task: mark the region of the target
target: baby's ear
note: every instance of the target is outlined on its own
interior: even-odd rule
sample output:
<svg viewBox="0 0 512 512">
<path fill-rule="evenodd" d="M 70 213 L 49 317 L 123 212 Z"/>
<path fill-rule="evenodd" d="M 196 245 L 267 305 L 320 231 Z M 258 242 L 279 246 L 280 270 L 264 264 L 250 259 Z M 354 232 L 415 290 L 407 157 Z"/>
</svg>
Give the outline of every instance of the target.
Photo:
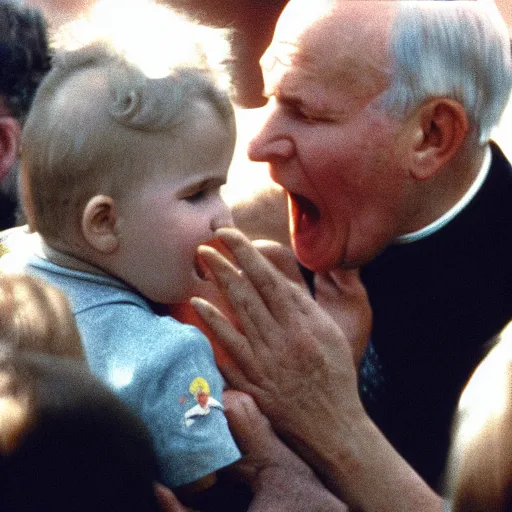
<svg viewBox="0 0 512 512">
<path fill-rule="evenodd" d="M 103 254 L 111 254 L 116 251 L 119 245 L 119 240 L 116 227 L 117 219 L 116 206 L 115 202 L 111 197 L 103 195 L 98 195 L 91 198 L 87 203 L 83 212 L 81 225 L 82 233 L 89 245 L 98 251 Z"/>
</svg>

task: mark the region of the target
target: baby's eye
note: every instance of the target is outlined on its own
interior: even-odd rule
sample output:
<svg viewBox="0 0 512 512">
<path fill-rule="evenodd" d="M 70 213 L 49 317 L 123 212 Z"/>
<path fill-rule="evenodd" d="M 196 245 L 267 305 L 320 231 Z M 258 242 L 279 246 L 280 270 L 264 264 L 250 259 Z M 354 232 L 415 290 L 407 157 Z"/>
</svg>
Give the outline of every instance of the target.
<svg viewBox="0 0 512 512">
<path fill-rule="evenodd" d="M 206 193 L 206 189 L 200 189 L 184 197 L 185 200 L 192 203 L 202 200 L 205 197 Z"/>
</svg>

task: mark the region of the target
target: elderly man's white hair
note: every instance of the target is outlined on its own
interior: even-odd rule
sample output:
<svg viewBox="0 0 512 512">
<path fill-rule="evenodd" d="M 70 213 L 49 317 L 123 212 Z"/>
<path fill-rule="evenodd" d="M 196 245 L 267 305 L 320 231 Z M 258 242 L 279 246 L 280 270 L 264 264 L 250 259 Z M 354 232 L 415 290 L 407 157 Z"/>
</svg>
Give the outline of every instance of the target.
<svg viewBox="0 0 512 512">
<path fill-rule="evenodd" d="M 512 64 L 510 38 L 507 27 L 494 2 L 488 0 L 470 1 L 435 1 L 408 0 L 399 2 L 398 9 L 391 36 L 390 56 L 391 60 L 391 85 L 378 100 L 385 110 L 401 116 L 405 115 L 428 98 L 439 96 L 446 96 L 461 103 L 465 108 L 472 126 L 477 131 L 481 144 L 488 140 L 494 127 L 498 124 L 508 102 L 512 86 Z"/>
</svg>

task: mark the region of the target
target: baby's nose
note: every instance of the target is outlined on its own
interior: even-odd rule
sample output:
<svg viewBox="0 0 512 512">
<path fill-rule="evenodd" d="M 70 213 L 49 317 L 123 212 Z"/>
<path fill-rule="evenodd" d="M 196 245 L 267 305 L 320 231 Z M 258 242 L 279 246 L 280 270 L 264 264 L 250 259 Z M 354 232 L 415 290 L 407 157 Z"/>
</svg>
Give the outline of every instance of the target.
<svg viewBox="0 0 512 512">
<path fill-rule="evenodd" d="M 220 228 L 225 227 L 234 227 L 234 223 L 230 208 L 226 205 L 222 212 L 218 215 L 213 218 L 210 225 L 212 231 L 215 231 Z"/>
</svg>

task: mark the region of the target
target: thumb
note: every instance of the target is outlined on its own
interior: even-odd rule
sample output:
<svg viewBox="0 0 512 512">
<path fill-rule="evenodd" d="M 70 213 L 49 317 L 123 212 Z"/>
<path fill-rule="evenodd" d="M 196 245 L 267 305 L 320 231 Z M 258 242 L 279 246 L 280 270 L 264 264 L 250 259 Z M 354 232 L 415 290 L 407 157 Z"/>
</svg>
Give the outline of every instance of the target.
<svg viewBox="0 0 512 512">
<path fill-rule="evenodd" d="M 325 292 L 330 293 L 339 292 L 343 292 L 343 295 L 359 295 L 366 296 L 366 291 L 360 279 L 359 269 L 349 269 L 349 270 L 338 267 L 332 270 L 316 274 L 315 279 L 315 286 L 318 288 L 323 287 Z"/>
<path fill-rule="evenodd" d="M 261 412 L 252 397 L 245 393 L 234 390 L 226 390 L 223 395 L 223 402 L 225 409 L 225 414 L 229 424 L 231 431 L 241 450 L 246 453 L 251 452 L 252 445 L 264 443 L 265 436 L 272 432 L 269 420 Z"/>
<path fill-rule="evenodd" d="M 189 509 L 180 503 L 179 501 L 171 490 L 165 486 L 155 481 L 154 486 L 154 492 L 162 512 L 189 512 Z"/>
<path fill-rule="evenodd" d="M 372 312 L 366 290 L 360 279 L 358 269 L 347 270 L 339 268 L 315 275 L 316 301 L 322 307 L 345 333 L 352 348 L 355 363 L 358 364 L 363 354 L 371 334 L 372 322 Z"/>
</svg>

